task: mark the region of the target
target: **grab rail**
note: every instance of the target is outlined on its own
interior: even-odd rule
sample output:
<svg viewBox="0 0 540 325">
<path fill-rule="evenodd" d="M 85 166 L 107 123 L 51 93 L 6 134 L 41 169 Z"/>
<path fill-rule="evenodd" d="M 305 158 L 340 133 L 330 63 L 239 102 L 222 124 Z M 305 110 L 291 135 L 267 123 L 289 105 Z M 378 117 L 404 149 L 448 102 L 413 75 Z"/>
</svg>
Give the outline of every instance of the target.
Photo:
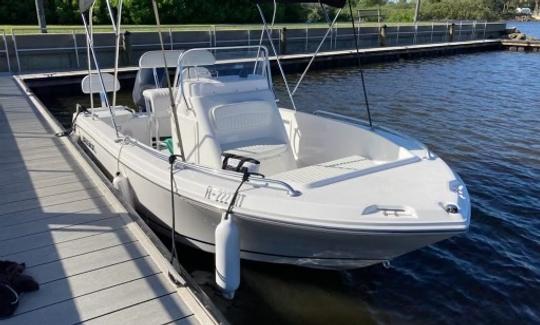
<svg viewBox="0 0 540 325">
<path fill-rule="evenodd" d="M 236 180 L 241 179 L 243 175 L 239 175 L 239 174 L 228 171 L 215 169 L 210 167 L 199 165 L 193 163 L 182 161 L 177 161 L 174 165 L 180 165 L 185 168 L 189 168 L 200 171 L 227 178 Z M 274 184 L 279 186 L 286 190 L 288 195 L 291 197 L 296 197 L 301 195 L 301 192 L 295 189 L 289 184 L 283 181 L 257 176 L 255 177 L 250 177 L 247 182 L 250 183 L 262 184 L 260 183 Z M 123 140 L 153 154 L 155 156 L 160 159 L 168 162 L 169 156 L 156 151 L 140 143 L 140 142 L 129 137 L 125 137 Z"/>
<path fill-rule="evenodd" d="M 391 129 L 381 126 L 375 126 L 370 127 L 369 123 L 363 120 L 344 115 L 343 114 L 335 113 L 323 110 L 318 110 L 312 113 L 315 115 L 323 116 L 325 115 L 332 118 L 337 119 L 341 119 L 357 123 L 372 129 L 377 130 L 383 131 L 408 140 L 417 143 L 421 148 L 421 149 L 425 150 L 429 152 L 429 150 L 426 145 L 419 141 L 407 135 Z"/>
</svg>

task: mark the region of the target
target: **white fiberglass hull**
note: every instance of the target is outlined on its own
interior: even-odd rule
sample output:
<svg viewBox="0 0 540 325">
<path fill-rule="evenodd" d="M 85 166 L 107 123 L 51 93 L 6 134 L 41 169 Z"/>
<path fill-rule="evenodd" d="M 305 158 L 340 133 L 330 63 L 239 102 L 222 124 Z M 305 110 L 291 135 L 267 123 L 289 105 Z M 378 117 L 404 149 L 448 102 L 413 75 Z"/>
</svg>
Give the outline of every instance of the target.
<svg viewBox="0 0 540 325">
<path fill-rule="evenodd" d="M 403 225 L 383 227 L 335 227 L 316 223 L 296 222 L 292 219 L 282 220 L 275 218 L 267 218 L 259 213 L 251 214 L 239 209 L 235 214 L 240 233 L 241 258 L 250 260 L 277 263 L 283 263 L 314 268 L 335 269 L 353 269 L 367 266 L 385 261 L 463 232 L 468 228 L 468 218 L 441 226 L 425 227 L 404 227 Z M 105 124 L 88 117 L 81 117 L 77 122 L 76 131 L 86 149 L 110 175 L 114 175 L 120 165 L 120 172 L 127 177 L 137 203 L 157 218 L 162 225 L 171 227 L 171 197 L 169 189 L 169 166 L 167 162 L 135 146 L 123 144 L 115 140 L 111 127 L 108 131 Z M 189 193 L 205 191 L 212 192 L 211 186 L 219 187 L 224 185 L 217 180 L 213 184 L 211 176 L 200 175 L 200 184 L 192 184 L 193 178 L 187 177 L 183 179 L 176 175 L 178 191 L 175 196 L 176 231 L 179 238 L 200 249 L 210 253 L 214 253 L 214 232 L 227 205 L 208 196 L 198 199 L 195 195 L 190 197 Z M 295 204 L 295 199 L 280 193 L 283 198 L 275 201 L 275 205 Z M 463 206 L 463 212 L 468 214 L 469 206 Z"/>
</svg>

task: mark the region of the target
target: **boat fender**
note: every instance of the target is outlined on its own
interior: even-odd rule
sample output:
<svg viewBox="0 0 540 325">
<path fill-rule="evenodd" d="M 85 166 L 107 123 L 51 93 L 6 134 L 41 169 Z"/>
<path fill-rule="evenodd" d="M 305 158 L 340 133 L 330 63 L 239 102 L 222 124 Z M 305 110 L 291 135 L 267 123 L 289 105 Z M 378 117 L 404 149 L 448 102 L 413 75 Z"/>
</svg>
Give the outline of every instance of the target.
<svg viewBox="0 0 540 325">
<path fill-rule="evenodd" d="M 120 195 L 124 202 L 125 202 L 131 206 L 134 206 L 134 200 L 128 179 L 119 172 L 118 171 L 113 179 L 112 185 L 113 183 L 113 188 L 120 193 Z"/>
<path fill-rule="evenodd" d="M 235 292 L 238 288 L 240 283 L 240 241 L 239 230 L 233 215 L 231 214 L 227 217 L 227 211 L 222 216 L 221 221 L 215 231 L 215 278 L 216 283 L 221 290 L 224 297 L 228 299 L 233 299 Z"/>
</svg>

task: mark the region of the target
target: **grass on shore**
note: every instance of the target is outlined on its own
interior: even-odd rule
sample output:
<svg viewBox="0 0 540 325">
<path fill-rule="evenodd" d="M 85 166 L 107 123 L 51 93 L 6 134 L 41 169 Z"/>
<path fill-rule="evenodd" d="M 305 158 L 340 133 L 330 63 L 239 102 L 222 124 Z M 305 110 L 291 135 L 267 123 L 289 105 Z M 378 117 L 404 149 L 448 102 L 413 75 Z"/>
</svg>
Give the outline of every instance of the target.
<svg viewBox="0 0 540 325">
<path fill-rule="evenodd" d="M 162 25 L 162 31 L 170 31 L 207 31 L 213 29 L 214 27 L 218 30 L 261 29 L 261 24 L 220 24 L 216 25 L 202 24 L 192 24 L 180 25 L 177 24 L 173 25 Z M 7 34 L 37 34 L 41 32 L 37 25 L 0 25 L 0 35 L 3 32 Z M 83 26 L 82 25 L 48 25 L 48 33 L 60 33 L 83 32 Z M 286 27 L 292 29 L 303 29 L 307 27 L 312 28 L 326 28 L 328 25 L 324 23 L 288 23 L 284 24 L 276 24 L 275 27 L 280 28 Z M 122 30 L 135 32 L 156 31 L 156 25 L 122 25 Z M 112 32 L 111 25 L 94 25 L 94 32 Z M 384 23 L 389 26 L 404 25 L 412 25 L 411 21 L 401 23 Z M 362 23 L 361 27 L 377 27 L 378 23 Z M 338 22 L 337 27 L 351 27 L 351 23 L 343 22 Z M 418 25 L 430 25 L 434 22 L 419 22 Z M 445 25 L 447 22 L 435 22 L 434 25 Z"/>
</svg>

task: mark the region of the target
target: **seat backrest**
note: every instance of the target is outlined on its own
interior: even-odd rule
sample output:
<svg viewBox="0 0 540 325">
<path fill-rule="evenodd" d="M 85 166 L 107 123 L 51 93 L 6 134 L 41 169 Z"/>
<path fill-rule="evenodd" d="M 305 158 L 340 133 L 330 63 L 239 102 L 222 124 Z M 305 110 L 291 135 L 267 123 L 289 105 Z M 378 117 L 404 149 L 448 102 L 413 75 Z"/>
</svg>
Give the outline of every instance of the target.
<svg viewBox="0 0 540 325">
<path fill-rule="evenodd" d="M 148 89 L 143 91 L 143 95 L 145 99 L 147 109 L 153 118 L 154 123 L 155 122 L 153 135 L 159 138 L 167 137 L 171 136 L 171 130 L 170 119 L 171 109 L 169 91 L 167 88 L 159 88 L 155 89 Z"/>
<path fill-rule="evenodd" d="M 154 89 L 148 89 L 143 92 L 143 95 L 147 104 L 147 109 L 148 107 L 150 113 L 157 117 L 164 117 L 170 115 L 170 108 L 171 106 L 170 101 L 169 90 L 166 88 L 158 88 Z"/>
<path fill-rule="evenodd" d="M 273 104 L 260 100 L 255 101 L 247 101 L 216 106 L 211 109 L 210 114 L 211 123 L 214 128 L 216 138 L 221 145 L 226 145 L 237 142 L 247 141 L 251 139 L 266 138 L 280 139 L 282 135 L 279 129 L 284 127 L 279 120 L 279 115 L 275 114 Z"/>
<path fill-rule="evenodd" d="M 81 82 L 81 89 L 84 94 L 94 94 L 99 93 L 101 102 L 101 107 L 105 107 L 107 93 L 116 91 L 120 90 L 120 84 L 118 80 L 112 75 L 108 73 L 101 73 L 101 78 L 99 74 L 94 73 L 84 76 Z"/>
<path fill-rule="evenodd" d="M 221 168 L 221 156 L 224 151 L 240 147 L 264 144 L 282 144 L 289 146 L 288 138 L 272 92 L 268 88 L 264 90 L 255 90 L 244 92 L 238 92 L 199 97 L 189 96 L 190 110 L 180 109 L 180 125 L 184 148 L 188 161 L 202 164 L 216 169 Z M 176 144 L 175 131 L 172 136 Z"/>
<path fill-rule="evenodd" d="M 81 89 L 84 94 L 90 94 L 90 93 L 94 94 L 103 92 L 103 85 L 105 88 L 105 92 L 111 92 L 120 90 L 120 84 L 118 80 L 112 75 L 108 73 L 101 73 L 101 77 L 95 73 L 87 75 L 82 79 L 81 84 Z M 102 86 L 101 80 L 103 80 L 103 84 Z"/>
</svg>

